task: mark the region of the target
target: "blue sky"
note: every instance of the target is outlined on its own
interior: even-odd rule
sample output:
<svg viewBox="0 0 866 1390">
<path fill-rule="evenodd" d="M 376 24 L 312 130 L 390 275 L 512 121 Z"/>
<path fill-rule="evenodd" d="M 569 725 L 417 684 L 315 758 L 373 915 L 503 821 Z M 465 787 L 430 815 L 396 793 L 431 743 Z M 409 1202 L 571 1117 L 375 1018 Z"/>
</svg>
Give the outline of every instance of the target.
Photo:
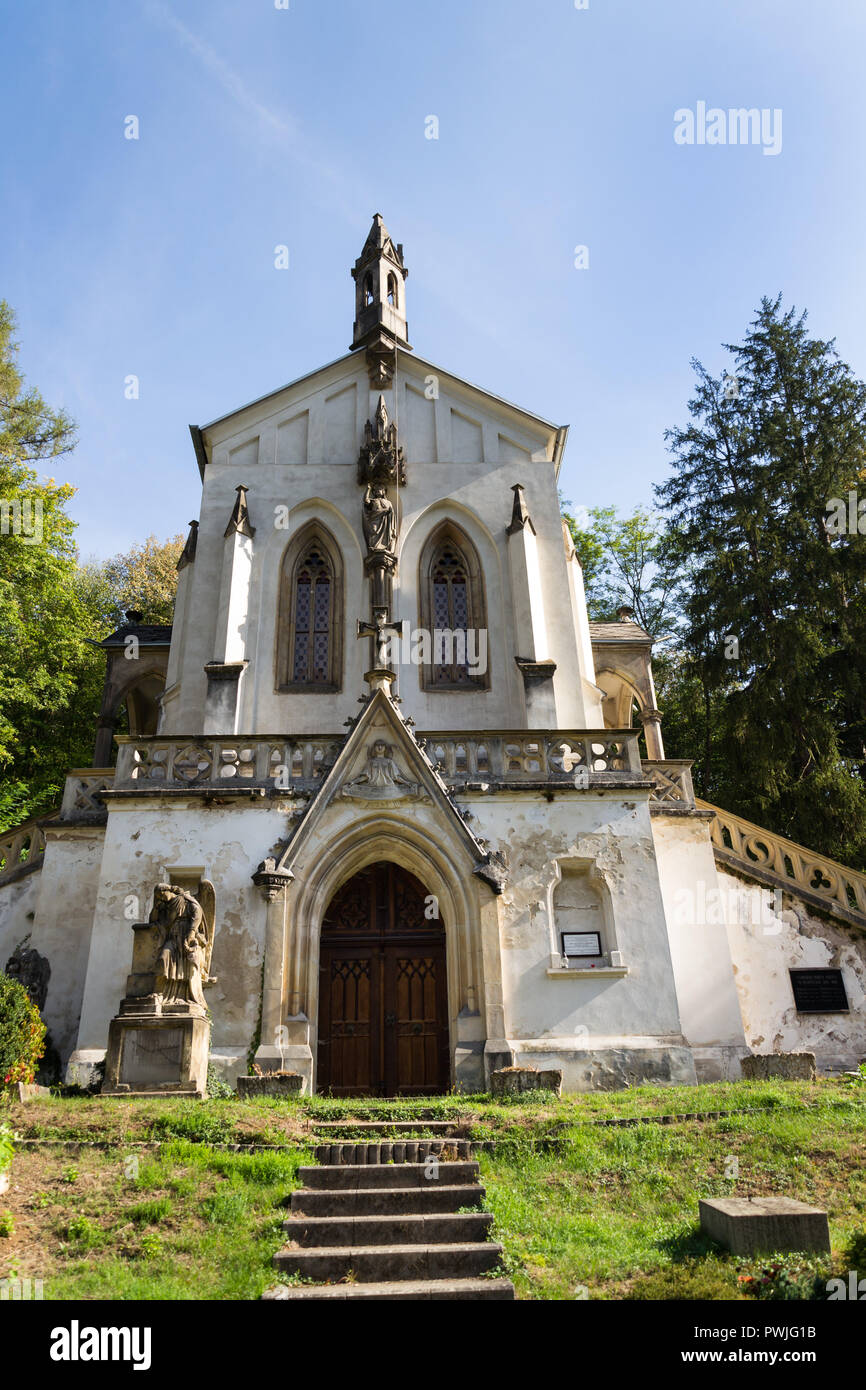
<svg viewBox="0 0 866 1390">
<path fill-rule="evenodd" d="M 410 340 L 422 356 L 571 429 L 561 478 L 574 504 L 645 505 L 668 468 L 662 431 L 685 419 L 693 355 L 717 371 L 725 364 L 720 344 L 741 337 L 763 293 L 809 308 L 812 331 L 832 337 L 857 374 L 866 376 L 866 317 L 863 300 L 866 109 L 862 100 L 866 5 L 859 0 L 591 0 L 584 11 L 567 0 L 293 0 L 286 11 L 270 0 L 2 0 L 4 61 L 0 292 L 18 312 L 23 370 L 52 404 L 65 406 L 79 423 L 79 448 L 55 472 L 79 489 L 71 505 L 83 554 L 109 555 L 149 535 L 175 534 L 198 512 L 200 484 L 186 425 L 206 422 L 346 352 L 351 336 L 354 289 L 348 273 L 377 210 L 405 249 Z M 782 150 L 770 157 L 758 146 L 675 144 L 673 112 L 698 104 L 782 110 Z M 289 271 L 273 268 L 277 244 L 290 247 Z M 139 117 L 140 139 L 124 139 L 124 117 Z M 141 380 L 137 402 L 123 396 L 129 373 Z M 574 268 L 576 245 L 589 247 L 589 269 Z M 439 140 L 425 139 L 427 116 L 438 116 Z"/>
</svg>

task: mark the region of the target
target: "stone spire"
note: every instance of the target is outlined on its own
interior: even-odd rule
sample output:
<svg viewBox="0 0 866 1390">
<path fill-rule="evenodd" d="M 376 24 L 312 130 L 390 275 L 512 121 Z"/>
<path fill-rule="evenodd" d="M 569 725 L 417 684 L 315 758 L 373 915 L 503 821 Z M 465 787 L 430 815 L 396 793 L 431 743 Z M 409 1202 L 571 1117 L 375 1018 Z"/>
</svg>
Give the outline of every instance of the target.
<svg viewBox="0 0 866 1390">
<path fill-rule="evenodd" d="M 385 385 L 390 378 L 388 371 L 396 346 L 409 349 L 405 304 L 405 282 L 408 272 L 403 261 L 403 246 L 393 242 L 381 216 L 377 212 L 361 253 L 351 272 L 355 285 L 355 314 L 352 350 L 365 348 L 373 384 Z"/>
</svg>

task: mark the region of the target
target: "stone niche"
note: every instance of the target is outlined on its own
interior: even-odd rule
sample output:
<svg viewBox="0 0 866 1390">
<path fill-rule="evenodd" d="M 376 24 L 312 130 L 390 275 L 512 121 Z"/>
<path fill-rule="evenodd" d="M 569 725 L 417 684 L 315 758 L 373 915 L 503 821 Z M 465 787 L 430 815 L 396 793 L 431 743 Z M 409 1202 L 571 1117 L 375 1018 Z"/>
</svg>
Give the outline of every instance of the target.
<svg viewBox="0 0 866 1390">
<path fill-rule="evenodd" d="M 121 1095 L 130 1093 L 205 1095 L 206 1089 L 210 1026 L 202 990 L 214 980 L 209 973 L 213 939 L 213 889 L 203 881 L 197 894 L 177 884 L 158 884 L 154 892 L 154 907 L 147 922 L 133 924 L 132 967 L 117 1015 L 111 1020 L 102 1093 Z"/>
</svg>

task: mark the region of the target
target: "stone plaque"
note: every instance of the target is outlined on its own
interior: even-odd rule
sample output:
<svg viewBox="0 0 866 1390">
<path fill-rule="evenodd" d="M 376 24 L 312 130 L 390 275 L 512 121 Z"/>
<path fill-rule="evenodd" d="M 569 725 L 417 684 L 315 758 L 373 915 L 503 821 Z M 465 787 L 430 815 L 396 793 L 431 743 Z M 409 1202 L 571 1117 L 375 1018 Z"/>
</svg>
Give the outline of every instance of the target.
<svg viewBox="0 0 866 1390">
<path fill-rule="evenodd" d="M 134 1088 L 151 1088 L 165 1083 L 179 1084 L 182 1080 L 183 1031 L 179 1028 L 142 1028 L 128 1027 L 124 1030 L 120 1082 Z"/>
<path fill-rule="evenodd" d="M 796 1009 L 800 1013 L 845 1012 L 850 1011 L 841 971 L 836 969 L 796 968 L 789 970 Z"/>
<path fill-rule="evenodd" d="M 562 955 L 569 957 L 601 957 L 600 932 L 561 932 Z"/>
</svg>

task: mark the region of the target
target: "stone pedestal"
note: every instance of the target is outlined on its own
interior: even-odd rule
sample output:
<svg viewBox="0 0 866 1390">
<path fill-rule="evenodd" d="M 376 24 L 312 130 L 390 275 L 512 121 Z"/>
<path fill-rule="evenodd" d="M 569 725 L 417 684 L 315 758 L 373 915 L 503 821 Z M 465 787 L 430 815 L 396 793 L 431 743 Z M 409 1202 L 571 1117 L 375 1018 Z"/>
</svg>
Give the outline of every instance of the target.
<svg viewBox="0 0 866 1390">
<path fill-rule="evenodd" d="M 162 1015 L 136 1013 L 123 1013 L 115 1017 L 109 1025 L 109 1039 L 102 1093 L 112 1095 L 135 1093 L 160 1094 L 179 1094 L 200 1097 L 206 1093 L 210 1025 L 207 1018 L 192 1016 L 188 1012 Z"/>
<path fill-rule="evenodd" d="M 831 1248 L 827 1215 L 825 1211 L 786 1197 L 711 1198 L 699 1202 L 701 1228 L 709 1236 L 735 1254 L 793 1251 L 810 1251 L 829 1252 Z"/>
</svg>

